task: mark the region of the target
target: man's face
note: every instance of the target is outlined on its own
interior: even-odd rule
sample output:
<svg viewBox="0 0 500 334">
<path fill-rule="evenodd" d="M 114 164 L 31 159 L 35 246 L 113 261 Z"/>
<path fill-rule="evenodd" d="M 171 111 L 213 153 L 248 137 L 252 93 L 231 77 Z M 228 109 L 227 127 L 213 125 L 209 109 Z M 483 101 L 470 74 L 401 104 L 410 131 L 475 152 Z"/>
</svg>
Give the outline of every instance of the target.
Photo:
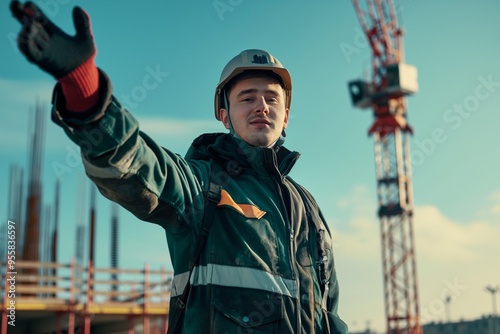
<svg viewBox="0 0 500 334">
<path fill-rule="evenodd" d="M 231 90 L 228 97 L 230 109 L 230 117 L 231 123 L 236 134 L 250 145 L 264 147 L 268 147 L 278 140 L 283 130 L 287 126 L 289 109 L 285 108 L 285 99 L 284 92 L 281 86 L 273 80 L 268 78 L 248 78 L 237 82 Z M 227 129 L 230 128 L 227 109 L 221 109 L 221 119 Z"/>
</svg>

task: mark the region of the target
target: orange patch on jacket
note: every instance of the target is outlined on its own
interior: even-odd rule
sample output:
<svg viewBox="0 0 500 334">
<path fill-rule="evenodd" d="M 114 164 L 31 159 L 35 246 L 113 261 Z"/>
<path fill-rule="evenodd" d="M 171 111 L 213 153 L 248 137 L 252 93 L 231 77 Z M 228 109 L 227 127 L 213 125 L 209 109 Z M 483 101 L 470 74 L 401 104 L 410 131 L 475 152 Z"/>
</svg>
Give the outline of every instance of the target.
<svg viewBox="0 0 500 334">
<path fill-rule="evenodd" d="M 257 207 L 253 205 L 249 204 L 237 204 L 232 198 L 226 190 L 222 189 L 221 192 L 221 199 L 217 206 L 228 206 L 234 209 L 240 213 L 247 218 L 254 218 L 259 219 L 263 217 L 267 212 L 261 210 Z"/>
</svg>

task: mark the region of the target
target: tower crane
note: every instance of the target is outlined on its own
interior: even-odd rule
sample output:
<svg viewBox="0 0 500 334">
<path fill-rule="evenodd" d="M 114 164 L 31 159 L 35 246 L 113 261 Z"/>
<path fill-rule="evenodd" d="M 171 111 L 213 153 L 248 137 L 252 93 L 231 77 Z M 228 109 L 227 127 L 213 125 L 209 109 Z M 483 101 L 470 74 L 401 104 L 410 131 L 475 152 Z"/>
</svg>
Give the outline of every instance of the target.
<svg viewBox="0 0 500 334">
<path fill-rule="evenodd" d="M 410 150 L 408 136 L 414 132 L 407 120 L 406 96 L 418 92 L 417 71 L 415 67 L 404 63 L 403 44 L 403 30 L 398 27 L 395 8 L 392 0 L 368 0 L 362 5 L 359 0 L 352 0 L 358 18 L 372 52 L 372 71 L 371 80 L 352 80 L 348 84 L 353 106 L 363 109 L 372 108 L 375 120 L 367 132 L 374 138 L 374 149 L 377 185 L 378 215 L 380 221 L 385 311 L 388 334 L 421 334 L 422 330 L 419 317 L 418 291 L 413 228 L 413 207 Z"/>
</svg>

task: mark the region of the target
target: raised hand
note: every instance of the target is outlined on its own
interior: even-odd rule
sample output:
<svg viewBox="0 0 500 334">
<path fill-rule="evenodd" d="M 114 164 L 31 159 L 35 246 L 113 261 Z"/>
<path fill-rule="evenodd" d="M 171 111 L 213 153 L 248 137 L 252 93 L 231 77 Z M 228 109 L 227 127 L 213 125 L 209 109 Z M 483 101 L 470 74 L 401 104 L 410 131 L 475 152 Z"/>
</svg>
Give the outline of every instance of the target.
<svg viewBox="0 0 500 334">
<path fill-rule="evenodd" d="M 37 65 L 43 70 L 58 79 L 67 75 L 91 57 L 95 56 L 96 50 L 91 30 L 90 19 L 87 13 L 79 7 L 73 8 L 73 18 L 76 34 L 73 36 L 68 35 L 47 18 L 45 14 L 33 3 L 29 1 L 24 4 L 18 1 L 11 1 L 10 8 L 13 15 L 22 24 L 22 28 L 18 36 L 18 45 L 20 50 L 26 57 L 31 62 Z"/>
</svg>

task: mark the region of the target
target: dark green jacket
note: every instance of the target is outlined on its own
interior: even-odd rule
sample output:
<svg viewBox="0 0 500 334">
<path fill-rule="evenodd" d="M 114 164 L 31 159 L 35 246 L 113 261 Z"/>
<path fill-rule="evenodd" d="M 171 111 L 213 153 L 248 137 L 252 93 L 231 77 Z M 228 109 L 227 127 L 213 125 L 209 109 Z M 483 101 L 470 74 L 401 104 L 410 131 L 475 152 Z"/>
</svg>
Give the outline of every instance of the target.
<svg viewBox="0 0 500 334">
<path fill-rule="evenodd" d="M 199 137 L 193 144 L 184 158 L 161 147 L 139 130 L 138 122 L 111 94 L 111 85 L 105 74 L 101 73 L 101 100 L 96 109 L 76 116 L 64 110 L 64 99 L 59 88 L 55 88 L 53 120 L 62 126 L 70 138 L 81 147 L 86 172 L 104 196 L 119 203 L 140 219 L 160 225 L 165 231 L 174 272 L 171 297 L 181 294 L 187 282 L 189 262 L 193 252 L 205 210 L 205 196 L 211 173 L 222 187 L 221 196 L 206 246 L 191 277 L 191 288 L 181 328 L 183 333 L 327 333 L 326 326 L 330 327 L 330 333 L 347 333 L 347 327 L 337 316 L 338 288 L 334 265 L 331 236 L 317 209 L 307 215 L 301 196 L 287 176 L 300 154 L 280 146 L 273 149 L 252 147 L 228 134 L 210 134 Z M 317 232 L 312 220 L 317 220 L 324 231 L 329 281 L 328 296 L 323 300 L 315 263 L 319 260 Z"/>
</svg>

